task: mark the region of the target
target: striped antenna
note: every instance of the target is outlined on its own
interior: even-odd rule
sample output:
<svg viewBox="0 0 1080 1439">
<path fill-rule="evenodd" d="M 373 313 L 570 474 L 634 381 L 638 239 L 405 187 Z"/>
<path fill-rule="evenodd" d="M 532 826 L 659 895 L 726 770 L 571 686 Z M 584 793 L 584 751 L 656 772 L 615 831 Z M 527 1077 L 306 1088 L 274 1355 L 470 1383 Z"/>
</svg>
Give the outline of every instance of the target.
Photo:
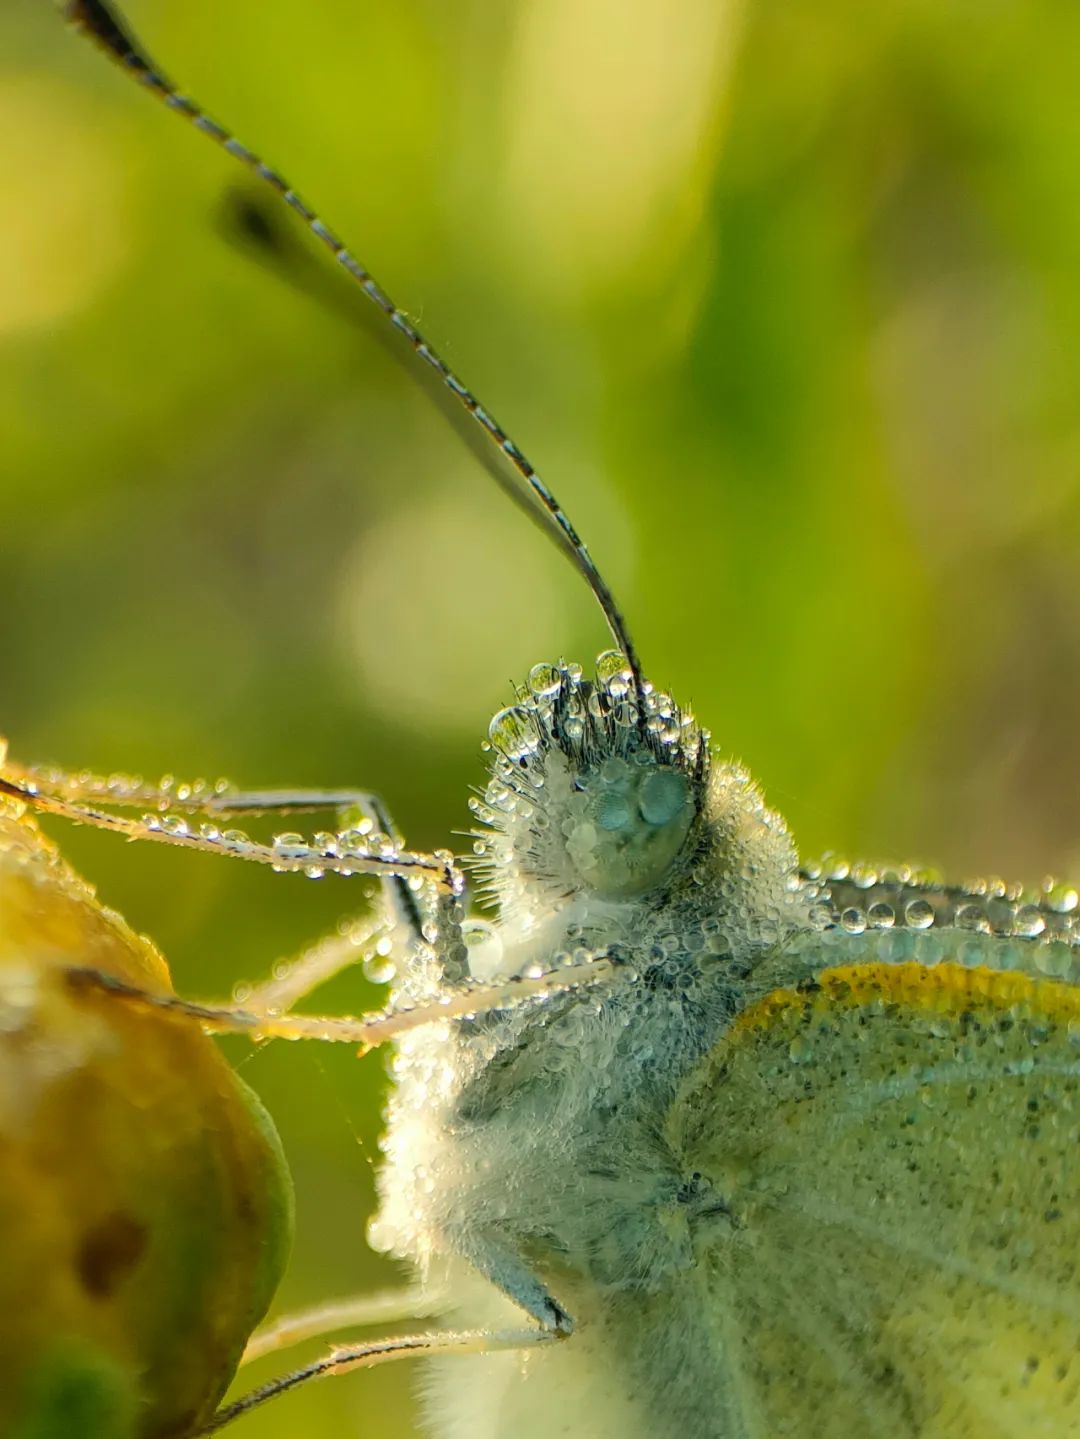
<svg viewBox="0 0 1080 1439">
<path fill-rule="evenodd" d="M 274 170 L 167 80 L 106 0 L 66 0 L 65 17 L 173 111 L 209 137 L 268 186 L 291 208 L 395 329 L 403 335 L 418 357 L 429 365 L 490 442 L 509 462 L 513 470 L 494 473 L 503 490 L 542 526 L 582 576 L 598 602 L 616 644 L 627 664 L 638 701 L 639 715 L 644 718 L 646 689 L 637 653 L 625 621 L 608 586 L 562 507 L 525 455 L 356 258 L 279 172 Z"/>
</svg>

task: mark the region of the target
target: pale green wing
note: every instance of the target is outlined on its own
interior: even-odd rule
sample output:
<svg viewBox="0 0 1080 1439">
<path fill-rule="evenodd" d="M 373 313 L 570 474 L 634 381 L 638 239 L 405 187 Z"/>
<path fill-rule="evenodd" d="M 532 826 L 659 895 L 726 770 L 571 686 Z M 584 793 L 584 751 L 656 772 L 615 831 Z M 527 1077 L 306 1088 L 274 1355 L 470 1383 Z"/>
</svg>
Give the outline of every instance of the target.
<svg viewBox="0 0 1080 1439">
<path fill-rule="evenodd" d="M 870 963 L 808 972 L 806 989 L 777 990 L 748 1009 L 690 1077 L 668 1115 L 667 1138 L 687 1172 L 697 1172 L 718 1201 L 712 1217 L 698 1221 L 698 1275 L 703 1292 L 702 1343 L 714 1345 L 723 1390 L 739 1405 L 739 1431 L 758 1439 L 826 1435 L 831 1439 L 1065 1439 L 1080 1433 L 1080 990 L 1062 981 L 949 963 Z"/>
</svg>

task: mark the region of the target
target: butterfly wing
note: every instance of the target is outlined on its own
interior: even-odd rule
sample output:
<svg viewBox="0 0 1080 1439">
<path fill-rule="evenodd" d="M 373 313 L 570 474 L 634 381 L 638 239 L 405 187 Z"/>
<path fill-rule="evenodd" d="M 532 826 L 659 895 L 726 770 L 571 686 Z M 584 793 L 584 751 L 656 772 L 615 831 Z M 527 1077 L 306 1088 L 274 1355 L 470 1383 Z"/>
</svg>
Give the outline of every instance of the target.
<svg viewBox="0 0 1080 1439">
<path fill-rule="evenodd" d="M 832 1439 L 1059 1439 L 1080 1434 L 1080 989 L 1053 979 L 946 963 L 936 966 L 870 963 L 824 969 L 802 988 L 778 989 L 748 1008 L 687 1081 L 668 1116 L 667 1141 L 719 1202 L 697 1229 L 698 1270 L 725 1391 L 738 1397 L 741 1431 L 758 1439 L 826 1434 Z"/>
</svg>

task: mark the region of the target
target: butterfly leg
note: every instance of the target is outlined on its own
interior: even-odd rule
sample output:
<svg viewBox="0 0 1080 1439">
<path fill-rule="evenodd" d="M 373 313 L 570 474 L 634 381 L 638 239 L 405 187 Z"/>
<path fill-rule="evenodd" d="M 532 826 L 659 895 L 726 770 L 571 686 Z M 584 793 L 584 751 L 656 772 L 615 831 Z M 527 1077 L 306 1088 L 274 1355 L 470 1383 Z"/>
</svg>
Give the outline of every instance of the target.
<svg viewBox="0 0 1080 1439">
<path fill-rule="evenodd" d="M 402 1359 L 439 1354 L 477 1354 L 523 1349 L 551 1342 L 558 1337 L 555 1332 L 530 1326 L 503 1330 L 447 1331 L 398 1336 L 353 1346 L 336 1347 L 320 1359 L 255 1390 L 219 1410 L 209 1423 L 192 1432 L 186 1439 L 204 1439 L 268 1401 L 311 1380 L 345 1374 L 353 1370 Z"/>
<path fill-rule="evenodd" d="M 97 775 L 87 771 L 71 772 L 52 767 L 5 765 L 0 753 L 0 780 L 5 776 L 41 807 L 93 824 L 109 816 L 89 817 L 81 807 L 99 805 L 151 811 L 138 821 L 153 833 L 124 831 L 132 838 L 159 839 L 162 825 L 184 842 L 192 839 L 185 822 L 154 823 L 154 810 L 164 816 L 174 812 L 223 820 L 238 816 L 331 813 L 335 832 L 316 836 L 316 847 L 339 848 L 342 837 L 363 841 L 363 849 L 401 853 L 403 842 L 386 804 L 377 794 L 356 788 L 298 788 L 240 791 L 225 780 L 184 782 L 168 775 L 155 784 L 127 774 Z M 423 917 L 417 891 L 421 882 L 418 876 L 383 872 L 380 877 L 385 905 L 411 950 L 422 941 Z M 312 955 L 310 989 L 330 978 L 334 972 L 331 940 Z M 293 1004 L 307 991 L 299 986 L 304 969 L 294 962 L 287 991 Z M 230 841 L 229 852 L 243 858 L 257 858 L 249 849 L 239 849 L 246 837 L 235 832 L 223 837 Z M 352 964 L 358 956 L 346 937 L 339 946 L 340 968 Z M 278 998 L 278 986 L 271 985 L 261 1007 L 289 1007 Z M 80 814 L 57 809 L 55 801 L 80 807 Z M 203 838 L 215 839 L 214 826 L 203 826 Z M 460 892 L 460 877 L 447 876 L 456 880 L 451 891 Z M 452 979 L 451 966 L 443 964 L 447 979 Z M 281 840 L 273 848 L 281 852 Z"/>
<path fill-rule="evenodd" d="M 371 792 L 354 789 L 298 789 L 239 792 L 218 790 L 208 802 L 206 812 L 223 816 L 267 813 L 280 815 L 328 810 L 334 814 L 337 826 L 347 826 L 354 816 L 370 816 L 380 837 L 384 837 L 398 849 L 404 842 L 383 799 Z M 383 938 L 390 944 L 393 931 L 402 931 L 409 951 L 423 943 L 423 921 L 416 880 L 406 876 L 384 875 L 381 879 L 382 897 L 387 916 L 379 925 L 388 932 Z M 288 986 L 289 1004 L 273 998 L 268 1001 L 284 1008 L 356 960 L 356 945 L 348 929 L 343 929 L 338 945 L 342 962 L 335 967 L 335 943 L 333 937 L 293 964 L 294 981 Z M 296 987 L 307 971 L 313 980 L 306 990 Z M 369 934 L 359 941 L 361 945 L 374 936 Z"/>
<path fill-rule="evenodd" d="M 336 1299 L 275 1319 L 258 1330 L 248 1342 L 240 1363 L 248 1364 L 271 1353 L 348 1328 L 360 1328 L 378 1324 L 390 1324 L 432 1315 L 439 1306 L 442 1298 L 437 1292 L 412 1288 L 399 1288 Z"/>
<path fill-rule="evenodd" d="M 520 1255 L 507 1245 L 488 1236 L 471 1236 L 467 1246 L 457 1245 L 457 1251 L 510 1300 L 538 1323 L 541 1331 L 553 1336 L 566 1336 L 573 1332 L 574 1320 L 553 1296 L 544 1283 Z"/>
<path fill-rule="evenodd" d="M 242 995 L 243 1008 L 258 1013 L 282 1014 L 291 1009 L 297 1002 L 345 969 L 377 955 L 390 956 L 393 951 L 394 922 L 380 903 L 374 914 L 363 915 L 341 923 L 336 932 L 324 937 L 291 959 L 275 964 L 272 975 L 265 980 L 236 988 L 236 996 Z"/>
<path fill-rule="evenodd" d="M 336 934 L 327 937 L 284 966 L 273 978 L 251 988 L 245 996 L 245 1007 L 259 1011 L 285 1011 L 307 994 L 352 964 L 379 951 L 388 957 L 403 939 L 407 950 L 412 951 L 423 942 L 423 918 L 415 879 L 394 875 L 383 875 L 380 880 L 382 900 L 378 914 L 342 924 Z M 223 818 L 241 815 L 315 813 L 331 811 L 336 828 L 349 826 L 357 816 L 369 829 L 373 820 L 376 833 L 398 848 L 403 842 L 385 803 L 377 794 L 357 789 L 281 789 L 258 791 L 238 791 L 220 786 L 199 807 L 202 813 Z"/>
<path fill-rule="evenodd" d="M 169 776 L 155 784 L 147 784 L 138 776 L 104 775 L 5 764 L 0 752 L 0 780 L 6 777 L 43 809 L 50 799 L 80 806 L 100 804 L 190 814 L 223 819 L 239 815 L 279 815 L 327 812 L 334 814 L 334 834 L 317 837 L 324 841 L 338 841 L 343 834 L 367 840 L 367 846 L 401 850 L 403 841 L 383 800 L 372 792 L 356 789 L 287 789 L 238 791 L 224 780 L 183 782 Z M 414 877 L 382 874 L 382 892 L 396 923 L 404 928 L 410 946 L 421 941 L 422 919 L 416 891 L 419 881 Z M 356 958 L 342 945 L 343 967 Z M 336 971 L 328 970 L 313 982 L 320 983 Z M 296 991 L 293 1003 L 303 991 Z"/>
<path fill-rule="evenodd" d="M 373 815 L 386 834 L 393 833 L 394 826 L 379 796 L 357 788 L 276 788 L 271 790 L 241 791 L 225 779 L 184 781 L 168 774 L 156 783 L 147 783 L 141 776 L 119 773 L 103 776 L 85 770 L 69 771 L 52 766 L 31 766 L 6 760 L 0 747 L 0 769 L 7 778 L 38 794 L 80 803 L 99 803 L 116 806 L 183 811 L 187 813 L 229 815 L 244 813 L 286 814 L 291 812 L 348 811 L 356 810 Z"/>
<path fill-rule="evenodd" d="M 435 891 L 435 921 L 446 950 L 443 967 L 450 984 L 438 1001 L 361 1016 L 313 1016 L 270 1013 L 266 991 L 259 995 L 259 1008 L 199 1003 L 168 993 L 152 993 L 90 968 L 68 970 L 68 983 L 104 990 L 117 998 L 183 1015 L 216 1032 L 246 1033 L 253 1038 L 317 1039 L 371 1048 L 423 1024 L 504 1008 L 536 995 L 559 992 L 608 977 L 615 966 L 603 957 L 541 975 L 516 976 L 493 986 L 478 985 L 457 974 L 451 955 L 464 880 L 449 853 L 422 854 L 399 849 L 388 834 L 370 845 L 356 828 L 317 834 L 309 841 L 291 834 L 265 845 L 240 832 L 204 823 L 195 828 L 174 812 L 133 816 L 104 807 L 133 808 L 175 792 L 181 808 L 222 819 L 238 811 L 271 813 L 324 808 L 338 811 L 359 800 L 374 805 L 392 829 L 387 812 L 374 797 L 359 791 L 264 791 L 247 794 L 207 785 L 147 787 L 138 779 L 99 777 L 3 764 L 0 756 L 0 797 L 6 796 L 30 808 L 122 835 L 268 865 L 278 871 L 321 874 L 370 874 L 380 878 L 391 895 L 394 920 L 404 924 L 411 944 L 421 943 L 420 913 L 415 893 L 427 881 Z M 303 958 L 311 969 L 271 995 L 275 1006 L 293 1002 L 356 957 L 353 945 L 328 941 L 326 949 Z"/>
<path fill-rule="evenodd" d="M 353 1044 L 365 1052 L 424 1025 L 471 1017 L 490 1011 L 509 1008 L 517 1003 L 610 979 L 616 968 L 605 956 L 535 975 L 516 976 L 493 986 L 473 984 L 412 1008 L 397 1008 L 356 1016 L 313 1016 L 256 1011 L 237 1005 L 223 1005 L 186 1000 L 172 993 L 148 991 L 97 969 L 72 967 L 66 971 L 66 980 L 72 987 L 94 989 L 135 1005 L 164 1010 L 197 1022 L 210 1032 L 245 1034 L 257 1042 L 273 1038 Z"/>
<path fill-rule="evenodd" d="M 310 876 L 363 874 L 432 882 L 439 891 L 457 895 L 463 891 L 463 881 L 449 853 L 424 854 L 401 849 L 386 836 L 368 837 L 362 829 L 353 828 L 317 834 L 307 841 L 301 836 L 282 836 L 270 844 L 260 843 L 238 830 L 222 830 L 211 822 L 194 826 L 174 808 L 224 819 L 231 812 L 227 804 L 188 799 L 172 809 L 163 808 L 160 793 L 156 802 L 159 811 L 132 816 L 99 806 L 138 807 L 150 791 L 141 786 L 111 797 L 100 794 L 93 786 L 83 790 L 80 776 L 64 776 L 57 772 L 8 767 L 0 775 L 0 794 L 23 803 L 34 811 L 54 814 L 72 821 L 116 833 L 133 840 L 144 840 L 264 864 L 280 872 L 301 872 Z M 91 794 L 91 802 L 71 796 Z M 262 812 L 274 812 L 269 805 Z"/>
<path fill-rule="evenodd" d="M 404 925 L 411 944 L 419 943 L 421 923 L 414 889 L 427 879 L 449 899 L 461 886 L 449 856 L 414 855 L 398 850 L 388 834 L 375 845 L 364 845 L 364 832 L 353 828 L 315 836 L 311 844 L 292 835 L 267 845 L 214 825 L 190 826 L 186 820 L 160 809 L 174 800 L 185 811 L 224 820 L 235 812 L 281 813 L 296 810 L 332 809 L 338 814 L 365 804 L 390 831 L 392 826 L 381 802 L 357 791 L 279 791 L 244 794 L 205 784 L 147 786 L 138 778 L 97 776 L 9 765 L 0 770 L 0 792 L 30 808 L 125 835 L 267 864 L 278 870 L 378 874 L 391 901 L 393 920 Z M 369 1046 L 384 1040 L 370 1025 L 386 1019 L 382 1014 L 364 1017 L 282 1017 L 268 1011 L 288 1008 L 311 989 L 363 955 L 390 925 L 383 919 L 365 930 L 352 926 L 301 956 L 287 975 L 275 977 L 254 992 L 252 1006 L 193 1003 L 170 993 L 150 993 L 96 970 L 71 968 L 67 982 L 106 991 L 116 998 L 184 1015 L 209 1029 L 267 1037 L 310 1038 Z M 133 816 L 114 811 L 155 805 L 159 812 Z"/>
</svg>

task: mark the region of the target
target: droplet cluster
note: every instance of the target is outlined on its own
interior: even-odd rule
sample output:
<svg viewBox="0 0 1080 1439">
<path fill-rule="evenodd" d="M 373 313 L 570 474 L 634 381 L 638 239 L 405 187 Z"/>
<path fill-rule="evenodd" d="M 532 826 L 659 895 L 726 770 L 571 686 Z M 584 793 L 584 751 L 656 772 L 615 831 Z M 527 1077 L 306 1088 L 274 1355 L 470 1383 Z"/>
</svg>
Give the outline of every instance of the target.
<svg viewBox="0 0 1080 1439">
<path fill-rule="evenodd" d="M 1076 888 L 1048 877 L 1038 888 L 1010 883 L 992 876 L 956 885 L 945 884 L 936 872 L 915 866 L 877 866 L 827 854 L 820 862 L 802 866 L 801 883 L 813 897 L 809 921 L 826 945 L 861 935 L 869 956 L 891 964 L 912 961 L 931 966 L 947 961 L 973 967 L 1019 970 L 1080 983 L 1080 899 Z"/>
<path fill-rule="evenodd" d="M 661 879 L 684 840 L 703 793 L 708 763 L 707 735 L 664 694 L 635 683 L 622 655 L 610 650 L 598 658 L 593 679 L 585 679 L 579 666 L 564 663 L 535 665 L 514 704 L 495 715 L 490 724 L 491 777 L 482 798 L 472 801 L 473 815 L 484 827 L 475 831 L 474 866 L 479 871 L 481 892 L 495 897 L 504 913 L 514 907 L 519 914 L 584 889 L 615 897 L 641 892 Z"/>
<path fill-rule="evenodd" d="M 41 808 L 136 839 L 148 839 L 263 863 L 280 872 L 299 872 L 317 880 L 327 874 L 381 874 L 433 880 L 441 890 L 459 894 L 463 882 L 449 854 L 421 855 L 404 850 L 397 839 L 377 829 L 370 817 L 354 814 L 355 806 L 342 807 L 349 826 L 338 831 L 320 831 L 309 837 L 293 832 L 277 833 L 268 844 L 235 827 L 218 824 L 231 810 L 274 813 L 274 804 L 249 804 L 226 780 L 184 782 L 167 775 L 155 784 L 126 773 L 100 777 L 88 771 L 72 772 L 39 768 L 13 771 L 13 777 Z M 137 818 L 121 812 L 144 805 L 148 807 Z"/>
<path fill-rule="evenodd" d="M 69 772 L 46 766 L 34 770 L 35 787 L 42 791 L 78 802 L 95 801 L 108 804 L 142 805 L 165 811 L 174 807 L 197 808 L 229 794 L 234 789 L 228 780 L 222 778 L 212 781 L 201 778 L 186 782 L 169 773 L 155 782 L 145 780 L 142 776 L 119 772 L 108 775 L 99 775 L 87 770 Z"/>
</svg>

